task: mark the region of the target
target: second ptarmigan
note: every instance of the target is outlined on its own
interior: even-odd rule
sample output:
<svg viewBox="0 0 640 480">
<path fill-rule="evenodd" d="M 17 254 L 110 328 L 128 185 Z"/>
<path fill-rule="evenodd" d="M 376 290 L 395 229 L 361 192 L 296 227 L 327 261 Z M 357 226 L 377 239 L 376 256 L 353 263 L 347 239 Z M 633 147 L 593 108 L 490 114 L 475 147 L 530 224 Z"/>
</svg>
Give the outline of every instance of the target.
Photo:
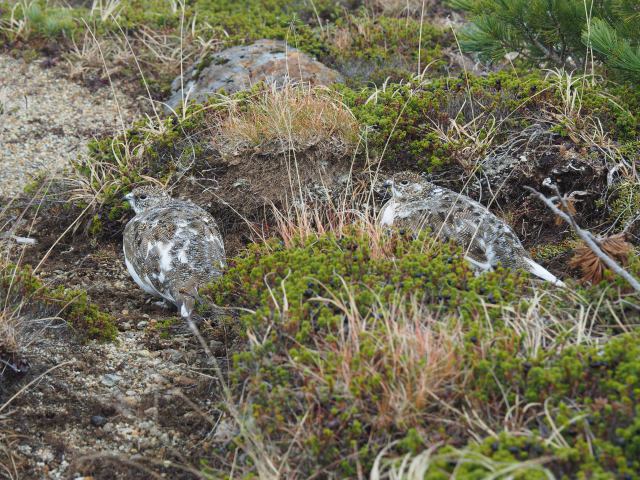
<svg viewBox="0 0 640 480">
<path fill-rule="evenodd" d="M 499 265 L 509 268 L 521 268 L 538 277 L 560 286 L 564 285 L 560 280 L 531 258 L 512 229 L 481 204 L 468 197 L 431 183 L 419 175 L 411 172 L 402 172 L 395 175 L 384 183 L 392 189 L 392 197 L 383 207 L 380 213 L 380 221 L 381 225 L 408 229 L 413 232 L 418 232 L 427 227 L 440 239 L 454 241 L 464 249 L 466 259 L 478 269 L 489 270 Z"/>
<path fill-rule="evenodd" d="M 173 199 L 163 191 L 154 187 L 144 186 L 135 189 L 125 197 L 136 214 L 127 224 L 124 231 L 123 246 L 126 266 L 134 281 L 146 292 L 176 305 L 182 317 L 189 319 L 192 314 L 199 288 L 222 274 L 226 264 L 224 244 L 216 223 L 212 216 L 202 208 L 189 201 Z"/>
</svg>

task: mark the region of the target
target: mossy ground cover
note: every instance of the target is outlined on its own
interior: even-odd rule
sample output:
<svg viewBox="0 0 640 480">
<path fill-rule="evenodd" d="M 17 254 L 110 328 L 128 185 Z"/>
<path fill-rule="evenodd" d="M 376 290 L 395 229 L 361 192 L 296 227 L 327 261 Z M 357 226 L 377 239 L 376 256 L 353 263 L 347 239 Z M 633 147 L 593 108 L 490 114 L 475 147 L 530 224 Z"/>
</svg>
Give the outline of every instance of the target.
<svg viewBox="0 0 640 480">
<path fill-rule="evenodd" d="M 426 478 L 446 478 L 455 471 L 457 478 L 475 478 L 488 472 L 492 460 L 530 473 L 515 478 L 541 478 L 540 464 L 561 476 L 635 477 L 638 468 L 633 438 L 638 368 L 637 333 L 628 333 L 600 346 L 595 337 L 579 340 L 575 325 L 582 307 L 595 308 L 592 327 L 602 335 L 617 328 L 607 309 L 611 307 L 621 319 L 626 308 L 637 312 L 639 297 L 625 293 L 625 286 L 604 284 L 574 295 L 532 284 L 523 273 L 501 271 L 475 276 L 455 247 L 395 236 L 372 242 L 371 237 L 355 230 L 343 235 L 316 235 L 287 248 L 276 241 L 253 247 L 235 260 L 225 277 L 202 292 L 214 303 L 240 308 L 239 320 L 251 346 L 234 356 L 231 378 L 247 421 L 255 425 L 274 457 L 288 452 L 288 467 L 304 476 L 324 472 L 331 477 L 356 477 L 359 469 L 370 470 L 377 455 L 388 446 L 387 456 L 414 455 L 439 442 L 447 446 L 436 450 Z M 530 343 L 535 334 L 547 339 L 536 347 Z M 247 438 L 237 437 L 237 442 L 245 447 Z M 488 437 L 478 444 L 473 438 Z M 540 318 L 526 318 L 526 312 Z"/>
<path fill-rule="evenodd" d="M 121 28 L 126 31 L 144 27 L 156 29 L 167 28 L 171 29 L 180 28 L 181 23 L 189 25 L 197 11 L 202 17 L 203 23 L 207 24 L 211 36 L 218 34 L 225 35 L 231 43 L 240 41 L 268 37 L 285 39 L 290 29 L 295 30 L 295 20 L 291 2 L 276 0 L 265 2 L 252 1 L 248 2 L 214 2 L 206 0 L 185 3 L 156 0 L 128 0 L 120 2 L 99 2 L 96 9 L 92 9 L 82 5 L 70 6 L 63 2 L 16 2 L 9 8 L 2 9 L 3 18 L 7 23 L 3 31 L 6 37 L 13 40 L 41 38 L 69 38 L 90 28 L 98 35 L 110 31 L 117 31 Z M 24 27 L 19 32 L 9 21 L 13 19 L 15 24 L 24 23 Z M 300 24 L 301 28 L 308 29 L 307 25 Z M 310 35 L 300 34 L 304 38 Z"/>
<path fill-rule="evenodd" d="M 165 101 L 169 94 L 171 81 L 180 73 L 180 62 L 196 62 L 211 51 L 264 38 L 282 39 L 312 55 L 326 56 L 328 48 L 318 29 L 300 19 L 306 9 L 300 11 L 298 3 L 279 0 L 240 2 L 198 1 L 186 2 L 155 0 L 128 0 L 112 2 L 97 2 L 92 9 L 85 5 L 70 6 L 64 2 L 28 1 L 24 0 L 0 9 L 0 39 L 11 52 L 28 60 L 36 60 L 41 51 L 53 64 L 63 60 L 72 76 L 79 78 L 91 85 L 100 85 L 122 78 L 135 92 Z M 104 65 L 111 73 L 107 76 L 104 71 Z"/>
<path fill-rule="evenodd" d="M 382 85 L 386 82 L 396 83 L 413 77 L 426 71 L 430 77 L 442 73 L 447 65 L 443 52 L 443 47 L 451 43 L 451 34 L 442 28 L 412 18 L 378 17 L 369 15 L 362 11 L 339 17 L 327 35 L 330 51 L 329 61 L 337 67 L 347 78 L 347 84 L 352 86 L 369 85 Z M 416 37 L 416 32 L 422 33 Z"/>
<path fill-rule="evenodd" d="M 386 89 L 342 90 L 346 101 L 361 124 L 368 128 L 367 138 L 370 149 L 377 153 L 389 167 L 398 168 L 404 167 L 431 170 L 451 165 L 454 161 L 473 166 L 478 158 L 493 146 L 498 145 L 508 137 L 537 121 L 553 121 L 550 112 L 562 112 L 565 107 L 562 88 L 542 73 L 523 74 L 516 72 L 503 71 L 482 77 L 470 75 L 432 79 L 399 85 L 389 84 Z M 580 85 L 570 87 L 579 89 L 583 117 L 596 117 L 604 126 L 609 135 L 622 144 L 636 140 L 638 133 L 638 96 L 623 86 L 611 85 L 609 93 L 603 84 L 591 85 L 586 82 Z M 450 126 L 454 121 L 459 127 L 472 126 L 468 135 L 460 135 Z M 464 158 L 467 151 L 472 151 L 475 158 Z M 468 148 L 483 144 L 485 149 Z"/>
<path fill-rule="evenodd" d="M 336 87 L 341 100 L 350 108 L 362 129 L 368 153 L 380 157 L 387 167 L 398 170 L 402 168 L 431 170 L 454 166 L 456 161 L 473 166 L 473 159 L 464 157 L 470 146 L 485 143 L 484 152 L 535 121 L 552 121 L 547 112 L 559 112 L 565 107 L 561 89 L 544 76 L 537 73 L 526 75 L 507 72 L 499 72 L 485 77 L 473 76 L 445 77 L 422 82 L 418 81 L 403 84 L 389 83 L 385 89 Z M 637 156 L 638 119 L 637 115 L 640 96 L 623 86 L 588 85 L 579 86 L 583 116 L 596 118 L 608 134 L 632 160 Z M 133 150 L 151 144 L 142 155 L 142 166 L 157 161 L 169 169 L 172 164 L 164 146 L 178 143 L 206 126 L 207 114 L 194 107 L 184 122 L 168 118 L 159 130 L 164 132 L 156 136 L 141 123 L 116 142 Z M 110 139 L 92 144 L 91 160 L 115 162 L 126 154 L 120 147 L 112 152 Z M 461 126 L 474 123 L 476 137 L 461 135 L 445 134 L 453 121 Z M 232 97 L 235 102 L 251 102 L 252 93 L 243 92 Z M 212 99 L 206 108 L 215 111 L 220 109 L 221 100 Z M 567 130 L 558 125 L 556 130 L 569 136 Z M 475 149 L 473 155 L 481 155 L 484 151 Z"/>
<path fill-rule="evenodd" d="M 342 71 L 352 84 L 360 85 L 408 78 L 429 65 L 433 72 L 441 72 L 445 62 L 441 59 L 442 44 L 450 43 L 450 34 L 424 20 L 373 15 L 361 2 L 341 2 L 289 0 L 253 0 L 246 2 L 199 0 L 181 2 L 150 0 L 124 0 L 116 2 L 97 2 L 92 9 L 85 4 L 73 5 L 63 2 L 27 1 L 15 2 L 0 10 L 0 37 L 11 51 L 29 60 L 38 58 L 38 51 L 61 58 L 69 64 L 72 75 L 86 79 L 91 75 L 96 76 L 101 84 L 109 81 L 101 70 L 106 63 L 112 81 L 118 77 L 129 81 L 145 96 L 148 88 L 154 99 L 163 100 L 168 96 L 170 83 L 180 72 L 180 62 L 190 63 L 202 61 L 216 50 L 265 38 L 284 40 L 291 45 Z M 100 53 L 95 50 L 95 42 L 102 45 Z M 414 34 L 418 29 L 422 33 L 419 40 Z"/>
<path fill-rule="evenodd" d="M 4 312 L 19 317 L 26 316 L 34 318 L 59 318 L 67 322 L 70 327 L 80 338 L 106 340 L 114 340 L 117 335 L 115 320 L 112 316 L 102 311 L 88 299 L 86 292 L 79 290 L 73 290 L 62 287 L 49 288 L 32 272 L 30 267 L 21 267 L 10 265 L 0 265 L 0 296 L 3 304 Z"/>
</svg>

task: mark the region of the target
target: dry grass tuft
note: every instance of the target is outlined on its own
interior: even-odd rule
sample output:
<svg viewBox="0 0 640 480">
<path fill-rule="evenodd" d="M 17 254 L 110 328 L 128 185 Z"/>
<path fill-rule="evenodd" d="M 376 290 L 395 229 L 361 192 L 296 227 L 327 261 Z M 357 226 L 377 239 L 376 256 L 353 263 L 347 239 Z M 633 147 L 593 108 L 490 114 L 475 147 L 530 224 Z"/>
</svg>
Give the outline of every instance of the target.
<svg viewBox="0 0 640 480">
<path fill-rule="evenodd" d="M 281 210 L 274 208 L 275 224 L 275 232 L 288 248 L 296 245 L 299 241 L 320 235 L 331 233 L 340 238 L 349 230 L 355 228 L 360 231 L 365 232 L 370 241 L 373 256 L 377 258 L 382 256 L 386 256 L 389 245 L 383 245 L 382 230 L 378 224 L 373 212 L 373 206 L 352 198 L 348 202 L 333 201 L 327 197 L 326 202 L 319 202 L 309 205 L 301 203 L 297 203 L 287 210 Z M 352 192 L 351 188 L 346 192 Z"/>
<path fill-rule="evenodd" d="M 406 15 L 413 16 L 419 16 L 423 10 L 427 12 L 438 3 L 433 0 L 367 0 L 365 3 L 369 8 L 377 12 L 387 15 L 402 16 Z"/>
<path fill-rule="evenodd" d="M 553 460 L 545 456 L 534 460 L 520 461 L 499 461 L 473 451 L 453 449 L 446 453 L 436 453 L 437 445 L 417 454 L 407 454 L 398 458 L 391 457 L 387 459 L 389 448 L 382 450 L 377 457 L 370 476 L 370 480 L 423 480 L 428 472 L 433 472 L 438 469 L 441 464 L 447 463 L 459 466 L 466 465 L 474 465 L 485 474 L 485 478 L 495 479 L 500 478 L 530 478 L 551 479 L 555 478 L 553 473 L 543 465 Z"/>
<path fill-rule="evenodd" d="M 349 175 L 347 183 L 342 186 L 342 190 L 333 196 L 327 195 L 321 199 L 295 202 L 287 208 L 273 208 L 274 225 L 269 234 L 281 239 L 287 248 L 291 248 L 308 239 L 332 233 L 335 238 L 341 238 L 355 231 L 362 232 L 367 239 L 372 258 L 388 258 L 394 254 L 394 242 L 390 241 L 385 231 L 380 225 L 377 213 L 380 207 L 380 195 L 376 190 L 377 182 L 373 173 L 356 176 Z M 256 240 L 266 242 L 268 235 L 258 235 Z M 295 180 L 290 178 L 291 190 L 296 188 Z"/>
<path fill-rule="evenodd" d="M 18 331 L 16 319 L 6 307 L 0 313 L 0 359 L 6 355 L 10 355 L 18 351 Z"/>
<path fill-rule="evenodd" d="M 20 304 L 16 307 L 3 287 L 3 280 L 10 276 L 7 261 L 12 246 L 11 240 L 3 241 L 0 235 L 0 397 L 6 402 L 5 388 L 6 376 L 11 376 L 12 372 L 16 373 L 19 363 L 15 360 L 27 341 L 24 334 L 24 323 L 20 315 Z M 10 412 L 6 411 L 9 404 L 8 400 L 6 403 L 0 403 L 0 478 L 12 480 L 22 478 L 19 474 L 18 461 L 15 456 L 15 451 L 18 434 L 6 425 L 9 419 Z M 0 234 L 10 230 L 10 225 L 3 216 L 7 214 L 5 210 L 0 210 Z"/>
<path fill-rule="evenodd" d="M 19 467 L 18 460 L 15 455 L 16 448 L 16 444 L 20 438 L 18 434 L 4 425 L 9 420 L 9 414 L 4 414 L 0 413 L 0 478 L 11 480 L 22 478 L 19 474 Z M 9 404 L 5 404 L 0 406 L 3 408 Z"/>
<path fill-rule="evenodd" d="M 204 40 L 194 29 L 186 31 L 183 35 L 169 33 L 142 26 L 130 38 L 122 33 L 109 33 L 96 37 L 92 31 L 85 31 L 80 41 L 72 40 L 69 49 L 61 56 L 66 61 L 71 78 L 85 80 L 98 79 L 103 82 L 107 82 L 109 77 L 126 79 L 134 65 L 138 70 L 135 80 L 143 80 L 135 84 L 141 84 L 148 80 L 163 78 L 173 78 L 179 74 L 181 62 L 186 65 L 218 46 L 215 40 Z"/>
<path fill-rule="evenodd" d="M 287 83 L 281 89 L 273 85 L 262 90 L 248 102 L 228 102 L 228 115 L 219 123 L 213 145 L 225 156 L 236 156 L 248 151 L 263 155 L 302 151 L 315 147 L 329 147 L 336 152 L 348 153 L 358 138 L 358 124 L 350 110 L 327 89 L 299 84 Z"/>
<path fill-rule="evenodd" d="M 9 256 L 14 248 L 11 237 L 7 237 L 3 240 L 0 235 L 0 393 L 1 391 L 3 375 L 7 370 L 12 368 L 15 355 L 19 352 L 23 342 L 22 333 L 22 326 L 20 320 L 20 310 L 23 302 L 17 302 L 12 301 L 12 291 L 15 276 L 9 266 Z M 7 221 L 0 229 L 0 234 L 5 233 L 11 233 L 11 225 Z M 4 219 L 2 217 L 6 212 L 0 210 L 0 225 Z"/>
<path fill-rule="evenodd" d="M 582 272 L 581 283 L 587 283 L 596 284 L 603 280 L 605 275 L 606 266 L 602 260 L 587 246 L 583 243 L 574 250 L 574 255 L 569 263 L 572 268 L 579 268 Z M 633 249 L 632 245 L 626 241 L 624 232 L 606 238 L 599 243 L 603 251 L 621 265 L 626 266 L 628 262 L 628 255 Z"/>
<path fill-rule="evenodd" d="M 464 370 L 461 366 L 463 358 L 458 346 L 464 343 L 462 329 L 453 319 L 449 321 L 438 317 L 427 309 L 417 298 L 398 295 L 390 301 L 384 301 L 378 297 L 369 310 L 356 303 L 347 285 L 343 282 L 347 295 L 344 299 L 328 290 L 328 297 L 320 300 L 343 312 L 346 320 L 340 327 L 333 340 L 318 339 L 318 351 L 340 360 L 336 373 L 319 371 L 315 372 L 318 379 L 330 379 L 342 385 L 346 395 L 353 396 L 359 410 L 375 412 L 372 418 L 377 428 L 383 429 L 393 426 L 404 428 L 420 425 L 427 408 L 454 392 L 461 392 L 464 386 Z M 362 385 L 365 378 L 380 379 L 378 394 L 373 395 Z M 375 355 L 364 353 L 374 351 Z"/>
<path fill-rule="evenodd" d="M 45 322 L 49 319 L 26 319 L 25 311 L 30 307 L 31 298 L 22 298 L 22 291 L 16 268 L 5 260 L 0 257 L 0 394 L 2 390 L 2 384 L 4 380 L 14 374 L 20 375 L 25 372 L 24 354 L 34 336 L 38 334 L 42 326 L 37 326 Z"/>
</svg>

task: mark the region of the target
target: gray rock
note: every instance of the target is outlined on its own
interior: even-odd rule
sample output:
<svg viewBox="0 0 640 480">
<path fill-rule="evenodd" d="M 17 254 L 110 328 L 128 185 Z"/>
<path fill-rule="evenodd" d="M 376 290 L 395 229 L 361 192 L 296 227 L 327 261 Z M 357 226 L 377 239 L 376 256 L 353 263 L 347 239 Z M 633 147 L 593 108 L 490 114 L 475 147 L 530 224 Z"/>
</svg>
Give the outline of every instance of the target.
<svg viewBox="0 0 640 480">
<path fill-rule="evenodd" d="M 156 407 L 151 407 L 147 409 L 143 412 L 149 417 L 157 417 L 158 413 L 158 408 Z"/>
<path fill-rule="evenodd" d="M 102 377 L 101 382 L 102 384 L 109 387 L 115 386 L 121 379 L 121 377 L 115 374 L 106 374 Z"/>
<path fill-rule="evenodd" d="M 289 79 L 314 85 L 327 85 L 342 81 L 342 76 L 336 71 L 327 67 L 311 57 L 295 48 L 288 46 L 285 42 L 276 40 L 260 40 L 250 45 L 233 47 L 207 57 L 187 70 L 184 75 L 184 96 L 199 103 L 204 101 L 209 95 L 223 89 L 227 94 L 248 88 L 261 81 L 280 84 Z M 175 109 L 182 101 L 181 78 L 177 77 L 172 84 L 172 95 L 167 102 L 168 106 Z"/>
<path fill-rule="evenodd" d="M 104 426 L 107 422 L 107 419 L 103 416 L 99 415 L 95 415 L 91 417 L 91 424 L 96 427 L 100 427 Z"/>
<path fill-rule="evenodd" d="M 25 455 L 31 455 L 32 451 L 32 447 L 28 445 L 19 445 L 17 448 L 18 451 Z"/>
</svg>

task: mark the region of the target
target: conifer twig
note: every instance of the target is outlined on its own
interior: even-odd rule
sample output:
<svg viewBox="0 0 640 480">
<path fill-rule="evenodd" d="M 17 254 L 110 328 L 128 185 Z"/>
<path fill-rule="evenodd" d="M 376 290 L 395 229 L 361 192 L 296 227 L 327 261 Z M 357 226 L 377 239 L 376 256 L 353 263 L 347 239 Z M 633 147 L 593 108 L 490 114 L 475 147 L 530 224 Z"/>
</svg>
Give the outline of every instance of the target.
<svg viewBox="0 0 640 480">
<path fill-rule="evenodd" d="M 597 257 L 601 259 L 612 271 L 626 280 L 636 292 L 640 292 L 640 282 L 605 253 L 602 250 L 599 245 L 599 240 L 590 232 L 579 227 L 573 217 L 556 206 L 553 201 L 541 193 L 531 187 L 525 186 L 524 188 L 532 192 L 556 215 L 566 221 Z M 566 209 L 566 201 L 560 193 L 555 185 L 552 186 L 561 202 L 564 209 Z"/>
</svg>

